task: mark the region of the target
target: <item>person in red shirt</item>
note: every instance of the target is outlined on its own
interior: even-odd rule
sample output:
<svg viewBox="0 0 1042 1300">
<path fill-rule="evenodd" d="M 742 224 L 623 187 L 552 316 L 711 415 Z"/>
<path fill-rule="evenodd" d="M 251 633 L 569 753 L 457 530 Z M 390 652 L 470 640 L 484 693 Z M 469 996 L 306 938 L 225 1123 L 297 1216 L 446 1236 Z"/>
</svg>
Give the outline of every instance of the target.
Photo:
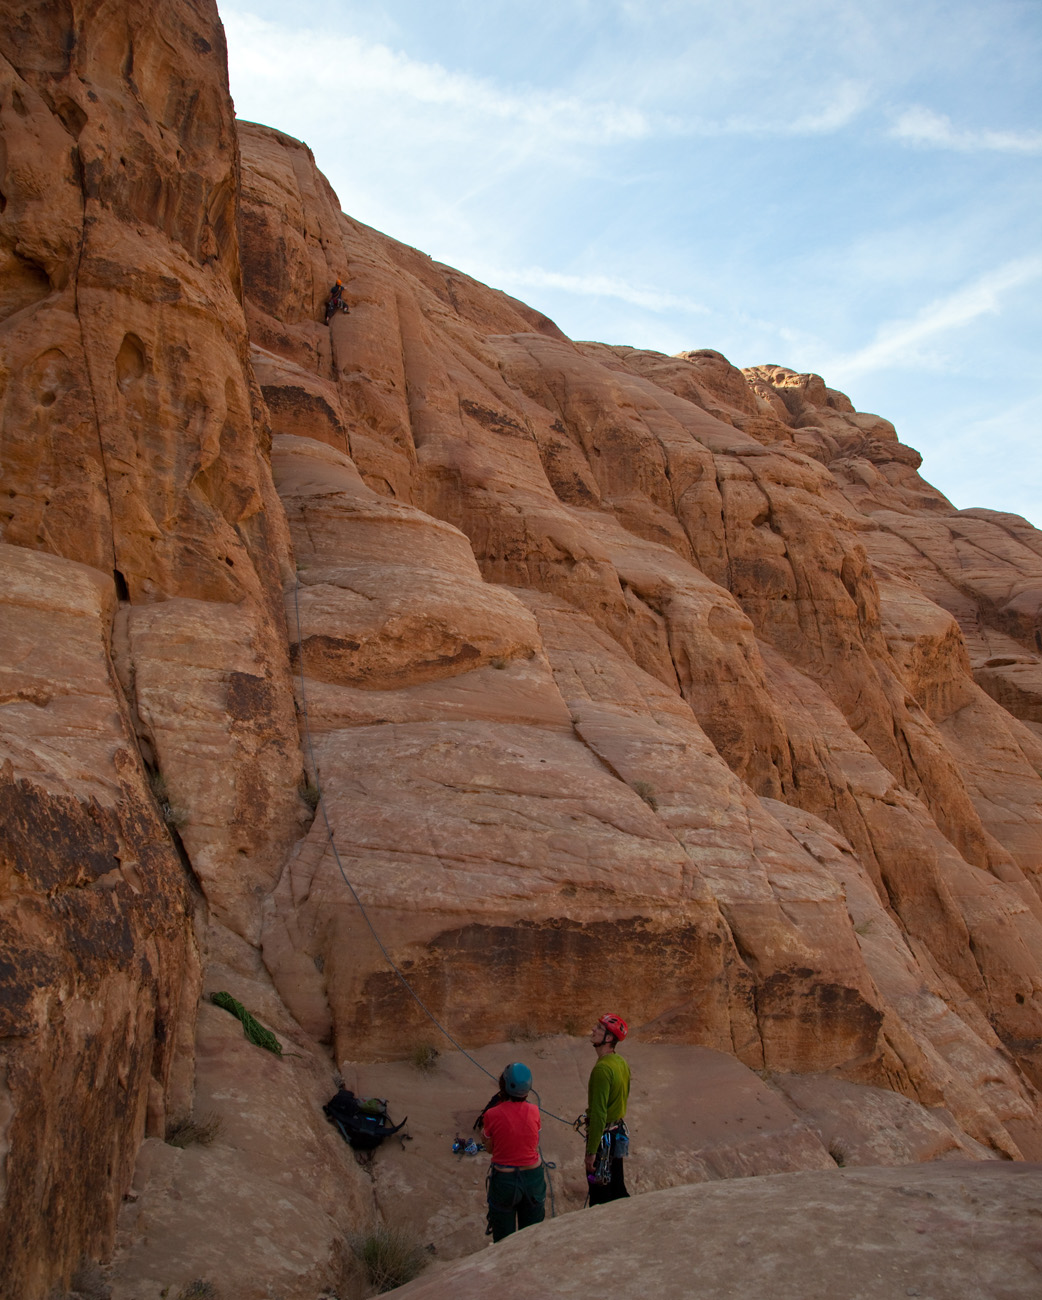
<svg viewBox="0 0 1042 1300">
<path fill-rule="evenodd" d="M 495 1243 L 518 1230 L 542 1221 L 545 1216 L 545 1179 L 539 1146 L 540 1118 L 539 1108 L 527 1100 L 532 1084 L 532 1074 L 527 1066 L 519 1062 L 508 1065 L 500 1077 L 500 1093 L 486 1109 L 482 1117 L 483 1141 L 492 1159 L 487 1184 L 489 1230 Z"/>
</svg>

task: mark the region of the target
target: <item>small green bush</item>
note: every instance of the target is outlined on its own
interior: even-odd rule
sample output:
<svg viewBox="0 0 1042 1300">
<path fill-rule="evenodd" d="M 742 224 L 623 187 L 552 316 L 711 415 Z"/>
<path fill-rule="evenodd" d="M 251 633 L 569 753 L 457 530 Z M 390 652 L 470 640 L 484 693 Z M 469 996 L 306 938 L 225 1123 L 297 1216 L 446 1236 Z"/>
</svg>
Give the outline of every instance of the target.
<svg viewBox="0 0 1042 1300">
<path fill-rule="evenodd" d="M 381 1226 L 352 1242 L 352 1248 L 376 1294 L 383 1294 L 405 1284 L 419 1275 L 429 1262 L 427 1252 L 408 1231 L 400 1228 Z"/>
<path fill-rule="evenodd" d="M 303 777 L 298 788 L 300 796 L 305 803 L 312 811 L 316 810 L 321 798 L 321 793 L 319 787 L 308 777 Z"/>
</svg>

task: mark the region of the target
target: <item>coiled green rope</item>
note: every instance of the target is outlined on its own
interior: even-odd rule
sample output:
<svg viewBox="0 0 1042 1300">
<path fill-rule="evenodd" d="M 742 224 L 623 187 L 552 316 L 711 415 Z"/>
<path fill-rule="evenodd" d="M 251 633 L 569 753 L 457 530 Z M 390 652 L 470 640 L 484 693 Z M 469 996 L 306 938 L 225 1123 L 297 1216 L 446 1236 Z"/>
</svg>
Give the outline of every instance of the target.
<svg viewBox="0 0 1042 1300">
<path fill-rule="evenodd" d="M 211 995 L 211 1002 L 234 1015 L 240 1020 L 243 1026 L 244 1035 L 253 1043 L 281 1057 L 284 1049 L 274 1033 L 262 1026 L 244 1006 L 227 992 L 216 992 Z"/>
</svg>

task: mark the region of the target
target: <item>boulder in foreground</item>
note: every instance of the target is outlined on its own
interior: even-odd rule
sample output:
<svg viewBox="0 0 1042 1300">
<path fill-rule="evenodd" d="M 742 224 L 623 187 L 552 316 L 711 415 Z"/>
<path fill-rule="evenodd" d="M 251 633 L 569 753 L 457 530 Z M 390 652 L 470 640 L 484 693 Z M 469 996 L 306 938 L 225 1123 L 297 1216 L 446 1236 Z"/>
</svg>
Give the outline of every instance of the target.
<svg viewBox="0 0 1042 1300">
<path fill-rule="evenodd" d="M 484 1300 L 502 1286 L 514 1300 L 611 1294 L 619 1300 L 637 1296 L 668 1300 L 886 1300 L 913 1295 L 939 1300 L 1020 1300 L 1042 1294 L 1042 1165 L 1005 1162 L 846 1170 L 775 1175 L 670 1189 L 535 1226 L 439 1273 L 420 1278 L 395 1292 L 405 1300 Z"/>
</svg>

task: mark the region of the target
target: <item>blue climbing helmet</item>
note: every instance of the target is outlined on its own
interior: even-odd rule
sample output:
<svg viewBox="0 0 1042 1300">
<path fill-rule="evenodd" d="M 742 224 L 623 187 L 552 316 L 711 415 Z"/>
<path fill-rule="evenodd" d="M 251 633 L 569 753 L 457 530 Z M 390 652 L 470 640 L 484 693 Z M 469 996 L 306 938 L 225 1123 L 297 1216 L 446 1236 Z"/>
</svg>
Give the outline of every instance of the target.
<svg viewBox="0 0 1042 1300">
<path fill-rule="evenodd" d="M 530 1070 L 525 1064 L 518 1062 L 507 1065 L 501 1077 L 503 1089 L 508 1096 L 516 1098 L 525 1098 L 532 1087 L 532 1074 Z"/>
</svg>

